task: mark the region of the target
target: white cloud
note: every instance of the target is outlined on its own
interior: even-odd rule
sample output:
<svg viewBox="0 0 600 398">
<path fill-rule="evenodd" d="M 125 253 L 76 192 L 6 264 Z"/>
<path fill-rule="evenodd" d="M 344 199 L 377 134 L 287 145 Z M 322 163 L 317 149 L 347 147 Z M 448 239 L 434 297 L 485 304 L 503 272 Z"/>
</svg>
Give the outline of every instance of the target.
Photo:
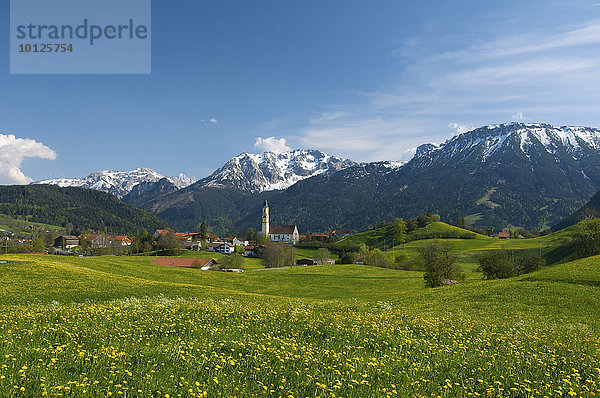
<svg viewBox="0 0 600 398">
<path fill-rule="evenodd" d="M 210 117 L 209 122 L 213 124 L 217 124 L 219 123 L 217 119 L 213 118 L 211 118 Z"/>
<path fill-rule="evenodd" d="M 510 117 L 513 119 L 516 120 L 524 120 L 525 118 L 524 113 L 520 111 Z"/>
<path fill-rule="evenodd" d="M 449 123 L 448 126 L 449 127 L 454 130 L 458 133 L 460 134 L 463 133 L 470 131 L 474 129 L 474 127 L 470 127 L 465 125 L 461 125 L 457 123 L 451 122 L 453 123 Z"/>
<path fill-rule="evenodd" d="M 551 50 L 555 50 L 560 48 L 581 46 L 600 43 L 600 20 L 593 20 L 586 24 L 575 29 L 564 30 L 548 34 L 547 32 L 515 35 L 516 36 L 505 37 L 493 42 L 491 42 L 481 47 L 484 53 L 493 56 L 503 56 Z"/>
<path fill-rule="evenodd" d="M 57 156 L 54 151 L 41 143 L 31 139 L 27 139 L 17 138 L 13 135 L 8 135 L 0 134 L 0 184 L 29 184 L 33 179 L 24 175 L 20 168 L 24 159 L 28 157 L 34 157 L 53 160 Z"/>
<path fill-rule="evenodd" d="M 267 138 L 257 137 L 255 141 L 254 148 L 259 150 L 262 152 L 267 152 L 280 153 L 290 151 L 291 149 L 287 144 L 286 138 L 277 139 L 273 136 Z"/>
<path fill-rule="evenodd" d="M 329 153 L 357 161 L 404 160 L 411 158 L 416 147 L 424 142 L 424 132 L 434 128 L 430 125 L 423 125 L 408 119 L 388 118 L 377 117 L 370 119 L 363 120 L 355 119 L 331 120 L 327 118 L 312 121 L 312 125 L 301 133 L 300 141 L 304 147 L 317 148 Z"/>
</svg>

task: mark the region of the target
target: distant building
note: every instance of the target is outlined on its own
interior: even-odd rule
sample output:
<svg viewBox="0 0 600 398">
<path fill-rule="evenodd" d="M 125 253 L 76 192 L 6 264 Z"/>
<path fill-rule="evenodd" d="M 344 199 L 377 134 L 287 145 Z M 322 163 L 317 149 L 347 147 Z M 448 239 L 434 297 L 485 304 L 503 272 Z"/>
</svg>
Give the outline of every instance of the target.
<svg viewBox="0 0 600 398">
<path fill-rule="evenodd" d="M 345 237 L 350 235 L 353 233 L 349 230 L 334 230 L 331 232 L 331 236 L 340 237 Z"/>
<path fill-rule="evenodd" d="M 249 245 L 244 247 L 244 256 L 250 257 L 254 257 L 256 254 L 256 250 L 255 252 L 256 247 L 253 245 Z"/>
<path fill-rule="evenodd" d="M 328 240 L 329 239 L 329 235 L 324 233 L 311 233 L 309 239 L 311 241 L 319 241 L 324 242 Z"/>
<path fill-rule="evenodd" d="M 221 253 L 224 254 L 230 254 L 234 252 L 235 250 L 235 246 L 229 243 L 225 242 L 223 242 L 223 243 L 216 247 L 216 251 Z"/>
<path fill-rule="evenodd" d="M 79 245 L 80 241 L 80 239 L 76 236 L 64 235 L 56 238 L 54 243 L 54 247 L 61 248 L 65 250 L 70 249 Z"/>
<path fill-rule="evenodd" d="M 261 232 L 263 236 L 267 236 L 272 242 L 281 242 L 294 244 L 299 241 L 299 233 L 296 225 L 270 225 L 270 219 L 268 202 L 266 200 L 263 206 Z"/>
<path fill-rule="evenodd" d="M 501 239 L 510 239 L 510 232 L 499 232 L 498 237 Z"/>
<path fill-rule="evenodd" d="M 105 235 L 99 234 L 88 234 L 79 236 L 80 240 L 85 239 L 89 244 L 92 249 L 105 248 L 109 248 L 113 246 L 112 241 L 108 239 Z"/>
<path fill-rule="evenodd" d="M 119 235 L 115 236 L 107 236 L 107 239 L 116 243 L 122 246 L 130 246 L 132 243 L 132 239 L 129 237 L 125 235 Z"/>
<path fill-rule="evenodd" d="M 164 235 L 168 234 L 170 232 L 167 230 L 162 229 L 158 229 L 156 230 L 155 230 L 154 234 L 153 234 L 155 238 L 157 238 Z"/>
<path fill-rule="evenodd" d="M 335 260 L 331 259 L 326 259 L 323 264 L 321 262 L 321 261 L 310 258 L 305 258 L 307 259 L 300 259 L 296 261 L 297 265 L 335 265 Z"/>
</svg>

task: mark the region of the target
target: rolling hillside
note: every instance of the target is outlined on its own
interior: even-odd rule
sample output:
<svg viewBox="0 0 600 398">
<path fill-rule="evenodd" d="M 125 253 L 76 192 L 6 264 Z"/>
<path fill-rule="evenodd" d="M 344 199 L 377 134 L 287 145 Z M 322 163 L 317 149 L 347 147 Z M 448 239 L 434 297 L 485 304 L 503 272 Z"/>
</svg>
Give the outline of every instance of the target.
<svg viewBox="0 0 600 398">
<path fill-rule="evenodd" d="M 596 314 L 600 303 L 598 257 L 571 262 L 509 280 L 483 281 L 474 273 L 462 284 L 425 290 L 420 272 L 398 271 L 355 265 L 299 267 L 291 269 L 251 269 L 239 274 L 154 266 L 144 257 L 81 258 L 25 255 L 0 256 L 0 327 L 7 331 L 0 347 L 0 395 L 43 396 L 66 390 L 73 396 L 101 396 L 151 393 L 163 396 L 242 396 L 313 395 L 373 396 L 373 391 L 386 392 L 381 396 L 460 396 L 477 395 L 522 396 L 564 394 L 590 396 L 600 385 L 600 322 Z"/>
</svg>

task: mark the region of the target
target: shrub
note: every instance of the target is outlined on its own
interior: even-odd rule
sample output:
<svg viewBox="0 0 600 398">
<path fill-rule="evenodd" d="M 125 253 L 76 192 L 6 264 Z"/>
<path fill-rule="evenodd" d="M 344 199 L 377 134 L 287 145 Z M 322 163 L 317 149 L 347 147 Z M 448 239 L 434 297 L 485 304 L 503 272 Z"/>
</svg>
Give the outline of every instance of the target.
<svg viewBox="0 0 600 398">
<path fill-rule="evenodd" d="M 577 223 L 574 235 L 574 240 L 577 256 L 581 258 L 588 257 L 600 254 L 600 219 L 596 218 L 589 218 Z"/>
<path fill-rule="evenodd" d="M 512 277 L 518 275 L 517 269 L 513 264 L 509 253 L 505 250 L 495 250 L 482 254 L 479 258 L 479 268 L 482 272 L 485 279 L 502 279 Z"/>
<path fill-rule="evenodd" d="M 546 266 L 546 261 L 544 257 L 538 254 L 534 254 L 530 256 L 519 261 L 519 272 L 522 274 L 530 273 L 538 270 L 545 266 Z"/>
<path fill-rule="evenodd" d="M 378 249 L 374 249 L 370 251 L 365 260 L 366 264 L 374 266 L 381 267 L 389 268 L 391 264 L 390 260 L 385 253 Z"/>
<path fill-rule="evenodd" d="M 446 242 L 434 241 L 416 248 L 423 261 L 423 265 L 425 270 L 424 278 L 426 287 L 437 287 L 442 285 L 449 281 L 459 279 L 461 275 L 460 269 L 456 263 L 456 256 L 451 251 L 451 246 Z"/>
</svg>

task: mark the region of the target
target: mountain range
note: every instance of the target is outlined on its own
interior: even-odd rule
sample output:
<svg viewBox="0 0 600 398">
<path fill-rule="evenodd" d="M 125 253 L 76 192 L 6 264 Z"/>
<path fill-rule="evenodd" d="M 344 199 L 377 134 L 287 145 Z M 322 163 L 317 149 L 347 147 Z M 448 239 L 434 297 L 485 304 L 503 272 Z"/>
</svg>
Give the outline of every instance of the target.
<svg viewBox="0 0 600 398">
<path fill-rule="evenodd" d="M 148 168 L 139 168 L 131 171 L 112 171 L 106 170 L 99 172 L 92 173 L 86 177 L 82 178 L 60 178 L 37 181 L 32 183 L 36 185 L 41 184 L 56 185 L 60 187 L 79 187 L 96 190 L 113 194 L 116 198 L 121 198 L 131 192 L 132 189 L 141 183 L 154 183 L 166 178 L 177 190 L 188 186 L 194 183 L 195 179 L 181 174 L 175 177 L 166 177 Z"/>
<path fill-rule="evenodd" d="M 363 230 L 381 221 L 400 217 L 409 218 L 425 211 L 437 212 L 446 220 L 462 218 L 480 228 L 499 229 L 510 226 L 541 229 L 555 225 L 585 203 L 600 187 L 600 130 L 587 127 L 559 127 L 546 124 L 510 123 L 482 127 L 457 135 L 440 145 L 422 144 L 409 162 L 383 162 L 361 163 L 328 155 L 316 150 L 296 150 L 284 153 L 240 154 L 209 176 L 183 188 L 167 178 L 139 179 L 132 184 L 121 184 L 119 194 L 126 201 L 157 215 L 179 229 L 192 230 L 205 219 L 218 233 L 260 226 L 260 204 L 266 199 L 270 201 L 273 223 L 297 223 L 300 229 L 323 230 L 334 228 Z"/>
</svg>

